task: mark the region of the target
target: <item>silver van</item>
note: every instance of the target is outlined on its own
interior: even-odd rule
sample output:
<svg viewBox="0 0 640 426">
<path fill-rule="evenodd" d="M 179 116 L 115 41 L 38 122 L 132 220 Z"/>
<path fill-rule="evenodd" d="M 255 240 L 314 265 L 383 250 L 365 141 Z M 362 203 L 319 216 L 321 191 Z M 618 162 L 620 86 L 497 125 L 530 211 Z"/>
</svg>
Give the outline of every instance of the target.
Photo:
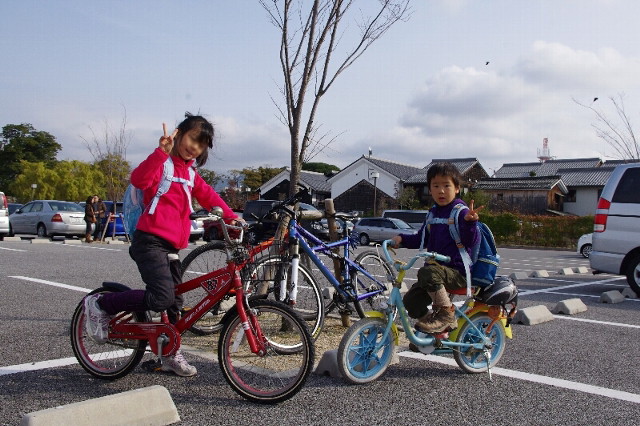
<svg viewBox="0 0 640 426">
<path fill-rule="evenodd" d="M 385 210 L 382 215 L 382 217 L 387 218 L 396 218 L 401 220 L 409 224 L 412 228 L 416 229 L 420 229 L 429 211 L 427 210 Z"/>
<path fill-rule="evenodd" d="M 0 240 L 3 240 L 4 237 L 9 234 L 10 230 L 9 222 L 8 201 L 4 193 L 0 191 Z"/>
<path fill-rule="evenodd" d="M 604 187 L 595 213 L 592 251 L 589 258 L 591 267 L 594 273 L 608 273 L 625 275 L 630 286 L 640 297 L 640 163 L 632 163 L 617 166 Z"/>
</svg>

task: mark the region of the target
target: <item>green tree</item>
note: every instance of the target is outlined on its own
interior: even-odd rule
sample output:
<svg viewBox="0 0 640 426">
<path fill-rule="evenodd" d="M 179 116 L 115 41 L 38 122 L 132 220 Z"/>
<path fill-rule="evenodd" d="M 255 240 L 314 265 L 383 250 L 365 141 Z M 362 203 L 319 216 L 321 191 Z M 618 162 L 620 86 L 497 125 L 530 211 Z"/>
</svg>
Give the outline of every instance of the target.
<svg viewBox="0 0 640 426">
<path fill-rule="evenodd" d="M 20 202 L 25 202 L 34 198 L 41 199 L 53 199 L 75 201 L 84 201 L 87 196 L 95 194 L 105 194 L 104 184 L 105 178 L 102 172 L 91 164 L 74 160 L 57 162 L 54 167 L 49 167 L 45 162 L 32 163 L 24 161 L 20 163 L 21 172 L 10 186 L 10 189 Z M 32 188 L 33 184 L 37 184 L 37 188 Z"/>
<path fill-rule="evenodd" d="M 411 210 L 417 209 L 420 205 L 420 203 L 416 196 L 416 192 L 415 188 L 409 187 L 404 187 L 400 192 L 397 197 L 397 201 L 399 205 L 400 209 L 404 209 Z"/>
<path fill-rule="evenodd" d="M 283 167 L 279 168 L 267 167 L 260 167 L 256 168 L 245 168 L 241 170 L 231 170 L 236 175 L 242 176 L 242 182 L 244 186 L 249 188 L 254 191 L 286 168 Z"/>
<path fill-rule="evenodd" d="M 334 171 L 340 171 L 340 168 L 334 165 L 329 164 L 321 162 L 308 162 L 302 164 L 302 170 L 309 171 L 317 172 L 325 174 L 329 174 Z"/>
<path fill-rule="evenodd" d="M 62 146 L 56 142 L 56 138 L 48 132 L 42 131 L 38 131 L 30 124 L 25 123 L 21 124 L 7 124 L 2 129 L 2 136 L 0 140 L 0 180 L 0 188 L 9 188 L 16 178 L 21 172 L 21 162 L 25 161 L 33 163 L 41 162 L 50 167 L 56 163 L 56 157 Z"/>
<path fill-rule="evenodd" d="M 489 206 L 491 199 L 491 195 L 481 190 L 471 190 L 460 197 L 465 203 L 469 204 L 471 200 L 474 200 L 474 207 L 486 206 L 485 207 L 486 210 L 489 210 Z M 482 210 L 480 214 L 482 217 Z"/>
<path fill-rule="evenodd" d="M 129 183 L 129 177 L 131 170 L 129 162 L 119 155 L 120 154 L 112 153 L 104 156 L 93 165 L 102 173 L 102 181 L 98 183 L 104 188 L 104 192 L 98 193 L 105 199 L 118 201 L 122 199 Z"/>
<path fill-rule="evenodd" d="M 217 174 L 216 173 L 216 172 L 211 170 L 200 168 L 199 167 L 198 172 L 205 182 L 209 184 L 210 186 L 215 187 L 221 180 L 221 176 Z"/>
</svg>

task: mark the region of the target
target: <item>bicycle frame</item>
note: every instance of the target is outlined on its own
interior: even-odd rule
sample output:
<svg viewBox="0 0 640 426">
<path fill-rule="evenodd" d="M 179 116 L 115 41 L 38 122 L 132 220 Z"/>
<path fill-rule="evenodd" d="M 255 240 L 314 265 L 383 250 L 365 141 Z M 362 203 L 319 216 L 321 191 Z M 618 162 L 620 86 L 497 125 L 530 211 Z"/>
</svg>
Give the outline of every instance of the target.
<svg viewBox="0 0 640 426">
<path fill-rule="evenodd" d="M 303 250 L 320 270 L 327 279 L 345 300 L 362 300 L 383 292 L 387 291 L 387 286 L 374 277 L 365 269 L 349 258 L 349 250 L 350 240 L 348 236 L 336 242 L 324 243 L 300 225 L 293 216 L 288 225 L 289 238 L 296 240 Z M 345 291 L 344 287 L 318 256 L 317 253 L 333 255 L 332 249 L 342 247 L 343 251 L 341 259 L 344 259 L 344 267 L 342 271 L 342 276 L 343 280 L 349 280 L 352 268 L 361 273 L 374 282 L 380 288 L 365 293 L 352 295 Z M 311 241 L 314 245 L 312 246 L 306 241 Z"/>
<path fill-rule="evenodd" d="M 174 324 L 169 323 L 166 313 L 161 313 L 161 322 L 146 322 L 142 323 L 133 321 L 133 317 L 125 318 L 126 312 L 111 320 L 112 331 L 108 334 L 110 339 L 125 339 L 148 340 L 152 352 L 158 355 L 167 356 L 174 354 L 180 346 L 181 334 L 188 329 L 229 293 L 235 292 L 237 310 L 244 329 L 246 338 L 253 353 L 260 355 L 265 353 L 265 340 L 262 335 L 258 322 L 254 316 L 247 313 L 248 309 L 247 298 L 244 291 L 240 271 L 245 266 L 246 261 L 239 263 L 230 262 L 224 267 L 182 283 L 176 287 L 176 295 L 188 292 L 200 287 L 206 291 L 206 296 L 191 309 Z"/>
</svg>

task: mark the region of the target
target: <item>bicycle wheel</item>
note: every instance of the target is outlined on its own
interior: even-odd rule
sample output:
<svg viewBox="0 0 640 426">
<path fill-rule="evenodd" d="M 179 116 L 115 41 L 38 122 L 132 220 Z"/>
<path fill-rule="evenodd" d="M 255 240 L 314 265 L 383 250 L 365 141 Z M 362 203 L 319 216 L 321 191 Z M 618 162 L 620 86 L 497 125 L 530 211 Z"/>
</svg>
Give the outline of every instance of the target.
<svg viewBox="0 0 640 426">
<path fill-rule="evenodd" d="M 227 258 L 225 250 L 225 243 L 222 241 L 214 240 L 191 251 L 183 260 L 181 264 L 182 278 L 182 282 L 185 282 L 221 268 L 225 266 Z M 231 299 L 225 298 L 197 321 L 193 324 L 189 330 L 193 333 L 200 336 L 208 335 L 220 330 L 221 326 L 220 321 L 225 312 L 235 304 L 235 300 Z M 206 291 L 202 288 L 198 288 L 183 294 L 184 300 L 182 309 L 183 313 L 189 310 L 205 297 Z"/>
<path fill-rule="evenodd" d="M 280 256 L 272 255 L 259 259 L 256 264 L 250 266 L 246 274 L 243 271 L 243 278 L 247 284 L 247 293 L 262 294 L 266 291 L 266 297 L 283 302 L 288 305 L 305 321 L 314 340 L 320 335 L 324 321 L 324 310 L 322 293 L 312 273 L 302 264 L 298 264 L 298 272 L 297 295 L 295 304 L 290 305 L 288 292 L 281 298 L 280 282 L 284 279 L 289 289 L 291 274 L 291 262 L 283 261 Z"/>
<path fill-rule="evenodd" d="M 393 356 L 395 344 L 390 332 L 384 340 L 383 339 L 387 324 L 382 318 L 363 318 L 352 325 L 343 336 L 338 349 L 338 367 L 345 380 L 352 384 L 362 384 L 370 382 L 381 376 L 389 366 Z"/>
<path fill-rule="evenodd" d="M 380 257 L 376 251 L 366 251 L 359 254 L 356 258 L 355 262 L 372 275 L 373 279 L 354 269 L 351 275 L 352 282 L 356 290 L 359 295 L 372 291 L 380 290 L 381 288 L 378 282 L 385 284 L 388 288 L 384 292 L 380 292 L 365 299 L 360 300 L 359 303 L 353 303 L 360 318 L 364 318 L 366 311 L 374 310 L 378 311 L 382 310 L 381 303 L 386 302 L 390 294 L 391 285 L 388 278 L 392 273 L 389 267 Z"/>
<path fill-rule="evenodd" d="M 72 318 L 70 335 L 73 352 L 79 363 L 85 371 L 98 378 L 111 380 L 123 377 L 136 367 L 144 355 L 147 344 L 146 340 L 109 339 L 105 344 L 99 344 L 86 334 L 85 327 L 86 317 L 84 313 L 84 304 L 82 300 L 76 308 Z M 137 321 L 145 321 L 145 313 L 131 313 Z M 88 295 L 110 292 L 103 287 L 93 291 Z"/>
<path fill-rule="evenodd" d="M 483 350 L 471 348 L 465 350 L 461 348 L 460 350 L 454 350 L 454 358 L 460 368 L 469 373 L 479 373 L 487 371 L 487 361 Z M 488 335 L 493 347 L 490 349 L 491 367 L 495 366 L 504 353 L 506 341 L 506 335 L 503 323 L 498 320 L 492 327 Z M 465 322 L 461 327 L 456 340 L 457 342 L 470 343 L 475 343 L 482 342 L 482 335 L 476 330 L 472 326 L 470 322 Z M 493 320 L 485 313 L 479 313 L 470 317 L 470 321 L 484 333 L 486 333 L 486 328 Z"/>
<path fill-rule="evenodd" d="M 251 351 L 241 322 L 237 313 L 227 321 L 220 335 L 218 354 L 219 363 L 226 380 L 238 394 L 252 401 L 262 403 L 276 403 L 290 398 L 300 390 L 313 368 L 314 362 L 314 345 L 304 321 L 291 309 L 282 303 L 269 300 L 253 300 L 248 303 L 257 317 L 261 331 L 266 340 L 266 354 L 258 355 Z M 246 331 L 255 334 L 255 330 L 251 329 Z"/>
</svg>

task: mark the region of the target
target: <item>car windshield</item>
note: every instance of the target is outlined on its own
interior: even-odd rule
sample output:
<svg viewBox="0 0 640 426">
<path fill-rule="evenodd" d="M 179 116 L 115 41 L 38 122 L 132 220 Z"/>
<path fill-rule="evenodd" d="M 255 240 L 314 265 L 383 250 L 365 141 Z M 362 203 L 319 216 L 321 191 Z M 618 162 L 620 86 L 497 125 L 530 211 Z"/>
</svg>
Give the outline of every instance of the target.
<svg viewBox="0 0 640 426">
<path fill-rule="evenodd" d="M 78 212 L 84 212 L 84 210 L 79 204 L 68 202 L 52 201 L 54 202 L 49 202 L 49 205 L 53 211 Z"/>
<path fill-rule="evenodd" d="M 412 227 L 405 222 L 399 219 L 393 218 L 389 218 L 396 226 L 399 229 L 413 229 Z"/>
</svg>

